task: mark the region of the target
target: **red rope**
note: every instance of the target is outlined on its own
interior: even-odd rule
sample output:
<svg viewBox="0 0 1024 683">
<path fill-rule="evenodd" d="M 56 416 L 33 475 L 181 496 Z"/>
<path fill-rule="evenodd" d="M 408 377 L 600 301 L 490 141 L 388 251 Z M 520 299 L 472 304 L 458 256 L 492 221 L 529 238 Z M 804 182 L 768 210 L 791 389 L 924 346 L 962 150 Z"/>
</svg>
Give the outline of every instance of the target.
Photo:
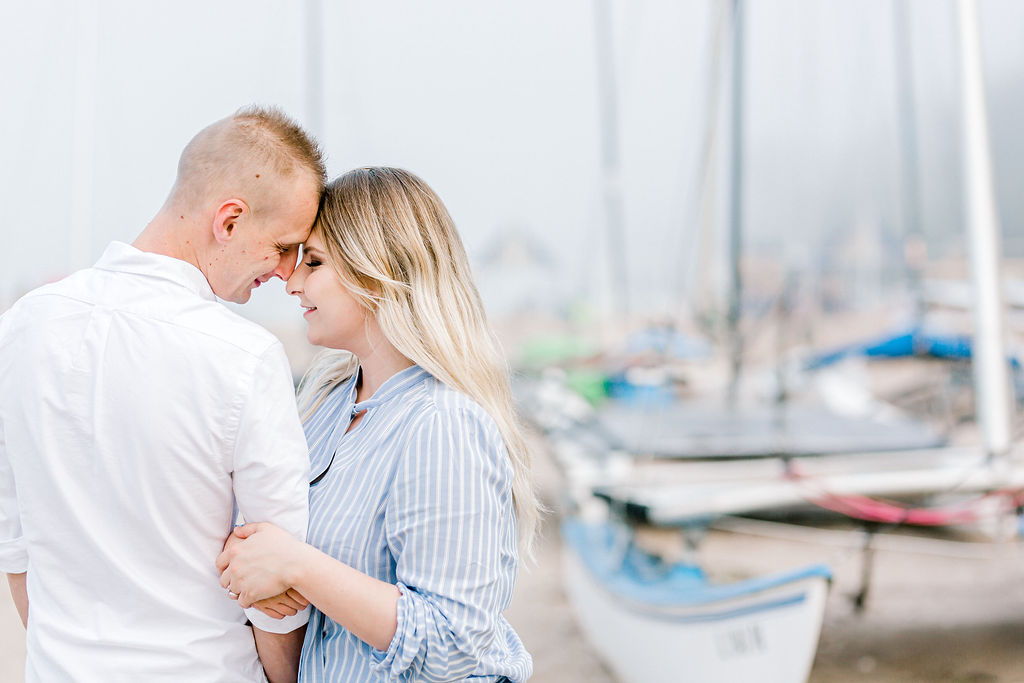
<svg viewBox="0 0 1024 683">
<path fill-rule="evenodd" d="M 795 471 L 791 462 L 786 477 L 806 485 L 815 485 L 816 493 L 806 498 L 808 502 L 855 519 L 874 522 L 923 526 L 943 526 L 973 522 L 991 513 L 991 508 L 981 510 L 981 504 L 996 497 L 1004 502 L 1001 511 L 1013 510 L 1024 504 L 1024 490 L 998 490 L 952 504 L 932 507 L 915 507 L 894 501 L 854 494 L 840 494 L 829 491 L 815 482 L 812 478 Z"/>
</svg>

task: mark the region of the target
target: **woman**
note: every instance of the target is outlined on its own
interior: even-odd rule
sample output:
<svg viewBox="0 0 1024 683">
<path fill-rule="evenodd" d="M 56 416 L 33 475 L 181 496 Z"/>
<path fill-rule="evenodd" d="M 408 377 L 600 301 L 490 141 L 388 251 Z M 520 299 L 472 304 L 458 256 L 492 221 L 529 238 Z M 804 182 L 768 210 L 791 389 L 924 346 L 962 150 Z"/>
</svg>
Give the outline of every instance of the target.
<svg viewBox="0 0 1024 683">
<path fill-rule="evenodd" d="M 518 564 L 517 543 L 528 549 L 538 518 L 525 445 L 515 420 L 506 368 L 486 321 L 461 242 L 442 201 L 416 175 L 394 168 L 362 168 L 347 173 L 330 184 L 317 222 L 287 287 L 305 309 L 309 341 L 336 350 L 317 361 L 299 386 L 299 403 L 311 452 L 310 522 L 307 546 L 269 524 L 250 524 L 235 533 L 244 538 L 221 556 L 222 582 L 245 605 L 285 591 L 299 602 L 313 605 L 301 653 L 300 681 L 431 680 L 526 680 L 533 669 L 530 656 L 501 614 L 511 599 Z"/>
</svg>

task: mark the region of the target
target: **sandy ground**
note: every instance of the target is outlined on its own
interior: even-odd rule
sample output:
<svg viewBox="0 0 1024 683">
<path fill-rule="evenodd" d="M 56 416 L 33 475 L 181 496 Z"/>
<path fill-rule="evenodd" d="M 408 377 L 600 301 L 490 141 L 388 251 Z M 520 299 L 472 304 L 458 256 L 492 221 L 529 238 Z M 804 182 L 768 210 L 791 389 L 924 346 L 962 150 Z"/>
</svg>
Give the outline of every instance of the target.
<svg viewBox="0 0 1024 683">
<path fill-rule="evenodd" d="M 813 531 L 772 523 L 739 521 L 731 527 L 711 530 L 700 547 L 704 565 L 726 572 L 770 571 L 813 562 L 827 562 L 835 572 L 818 653 L 810 679 L 814 683 L 951 681 L 955 683 L 1024 682 L 1024 543 L 959 544 L 944 540 L 885 537 L 877 543 L 871 588 L 863 614 L 855 612 L 851 597 L 860 587 L 863 534 L 852 528 Z M 507 615 L 534 656 L 536 683 L 613 683 L 618 680 L 600 661 L 581 636 L 562 588 L 556 512 L 546 523 L 536 566 L 522 570 L 515 597 Z M 0 596 L 0 683 L 19 681 L 23 678 L 24 633 L 6 590 Z M 557 500 L 557 474 L 546 461 L 538 465 L 546 499 Z"/>
<path fill-rule="evenodd" d="M 16 611 L 5 581 L 0 594 L 0 680 L 4 683 L 12 683 L 23 680 L 24 674 L 25 632 Z"/>
<path fill-rule="evenodd" d="M 749 520 L 724 520 L 700 541 L 700 560 L 713 574 L 738 575 L 776 571 L 819 562 L 829 565 L 834 573 L 818 652 L 809 679 L 811 683 L 1024 682 L 1024 541 L 996 544 L 955 542 L 963 535 L 891 536 L 875 537 L 871 579 L 863 611 L 856 610 L 853 599 L 862 587 L 864 531 L 850 524 L 832 524 L 820 529 Z M 561 584 L 561 545 L 557 535 L 557 511 L 547 522 L 537 566 L 523 572 L 508 616 L 535 658 L 535 681 L 542 683 L 612 683 L 619 680 L 599 659 L 580 634 Z M 553 508 L 558 497 L 559 474 L 549 460 L 543 458 L 536 464 L 543 495 Z"/>
<path fill-rule="evenodd" d="M 877 540 L 870 587 L 864 611 L 856 610 L 853 599 L 861 586 L 863 534 L 856 530 L 813 532 L 786 526 L 741 522 L 739 532 L 711 533 L 701 551 L 707 566 L 736 566 L 773 570 L 821 561 L 833 568 L 834 576 L 818 651 L 810 680 L 819 683 L 853 683 L 857 681 L 948 681 L 953 682 L 1024 681 L 1024 548 L 1017 542 L 1010 544 L 968 544 L 901 537 L 884 537 Z"/>
</svg>

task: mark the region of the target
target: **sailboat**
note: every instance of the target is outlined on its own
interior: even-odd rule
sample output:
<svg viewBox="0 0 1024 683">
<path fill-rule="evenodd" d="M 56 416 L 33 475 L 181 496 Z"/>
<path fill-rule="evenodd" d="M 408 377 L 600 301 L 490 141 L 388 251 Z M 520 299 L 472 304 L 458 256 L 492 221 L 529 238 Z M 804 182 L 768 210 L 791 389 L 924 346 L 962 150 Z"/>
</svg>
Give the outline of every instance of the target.
<svg viewBox="0 0 1024 683">
<path fill-rule="evenodd" d="M 1011 516 L 1022 501 L 1024 470 L 1010 445 L 1010 397 L 1000 297 L 999 236 L 994 203 L 975 4 L 972 0 L 959 0 L 965 132 L 964 137 L 971 267 L 975 291 L 975 333 L 971 343 L 981 444 L 952 447 L 928 432 L 894 432 L 879 440 L 878 429 L 862 424 L 832 440 L 807 444 L 808 430 L 775 408 L 766 408 L 758 419 L 773 426 L 789 421 L 794 430 L 754 434 L 744 446 L 734 424 L 720 432 L 732 440 L 705 438 L 683 425 L 668 443 L 651 425 L 655 413 L 644 404 L 631 411 L 628 424 L 611 409 L 601 416 L 548 381 L 527 387 L 536 422 L 545 430 L 568 478 L 568 496 L 578 513 L 563 524 L 566 585 L 581 625 L 599 653 L 624 681 L 804 681 L 809 675 L 821 626 L 830 575 L 828 567 L 814 565 L 748 580 L 715 584 L 694 562 L 664 561 L 637 545 L 630 525 L 644 524 L 683 529 L 698 528 L 717 516 L 815 504 L 863 520 L 945 524 L 993 512 Z M 951 491 L 978 496 L 968 504 L 936 509 L 889 503 L 879 496 L 924 496 Z M 735 2 L 733 17 L 740 27 L 741 3 Z"/>
<path fill-rule="evenodd" d="M 814 657 L 831 573 L 827 566 L 817 565 L 720 585 L 711 583 L 699 566 L 690 564 L 665 564 L 631 544 L 627 534 L 610 525 L 589 525 L 571 518 L 562 525 L 562 535 L 568 549 L 564 561 L 565 583 L 581 625 L 593 645 L 628 683 L 655 683 L 685 680 L 709 682 L 762 681 L 768 683 L 806 680 Z"/>
</svg>

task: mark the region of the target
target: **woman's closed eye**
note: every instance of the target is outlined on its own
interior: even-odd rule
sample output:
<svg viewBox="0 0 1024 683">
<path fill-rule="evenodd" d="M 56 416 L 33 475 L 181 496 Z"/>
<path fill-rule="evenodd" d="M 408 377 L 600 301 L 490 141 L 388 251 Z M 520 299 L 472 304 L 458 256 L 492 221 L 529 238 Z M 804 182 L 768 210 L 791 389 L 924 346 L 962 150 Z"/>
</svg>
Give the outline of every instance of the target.
<svg viewBox="0 0 1024 683">
<path fill-rule="evenodd" d="M 318 260 L 311 257 L 304 261 L 304 265 L 310 268 L 314 268 L 318 267 L 323 264 Z"/>
</svg>

